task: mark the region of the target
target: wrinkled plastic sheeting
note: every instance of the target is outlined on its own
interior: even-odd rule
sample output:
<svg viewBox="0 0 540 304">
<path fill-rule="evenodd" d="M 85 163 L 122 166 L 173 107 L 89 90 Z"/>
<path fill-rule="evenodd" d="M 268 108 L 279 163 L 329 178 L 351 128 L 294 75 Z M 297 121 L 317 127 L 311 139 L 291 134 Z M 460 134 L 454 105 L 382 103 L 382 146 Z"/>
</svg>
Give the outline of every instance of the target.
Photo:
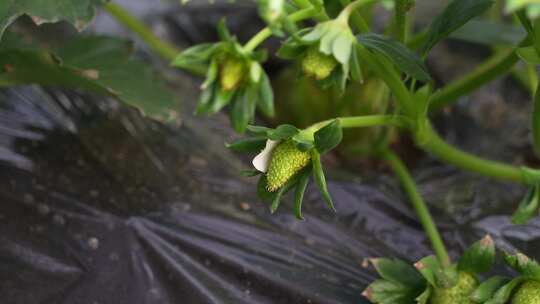
<svg viewBox="0 0 540 304">
<path fill-rule="evenodd" d="M 255 198 L 255 181 L 238 177 L 242 164 L 224 148 L 219 129 L 188 120 L 177 131 L 141 117 L 136 111 L 119 106 L 113 101 L 79 93 L 35 87 L 21 87 L 0 92 L 0 299 L 7 304 L 42 303 L 363 303 L 360 293 L 374 277 L 373 272 L 361 266 L 364 257 L 395 256 L 413 260 L 429 252 L 426 241 L 418 224 L 398 196 L 386 195 L 375 186 L 350 183 L 330 185 L 339 212 L 335 215 L 328 211 L 314 188 L 306 196 L 305 222 L 296 221 L 286 205 L 274 216 L 269 215 L 268 206 Z"/>
<path fill-rule="evenodd" d="M 304 202 L 306 221 L 298 221 L 292 216 L 289 199 L 274 216 L 269 215 L 268 206 L 256 199 L 254 180 L 240 178 L 238 172 L 246 166 L 222 146 L 227 130 L 220 124 L 201 123 L 188 117 L 179 129 L 169 128 L 140 116 L 136 111 L 120 106 L 114 101 L 81 93 L 35 87 L 22 87 L 0 91 L 0 293 L 3 303 L 363 303 L 360 293 L 375 277 L 374 272 L 361 266 L 364 258 L 384 256 L 400 257 L 411 262 L 430 253 L 426 238 L 396 184 L 384 177 L 360 182 L 331 182 L 329 186 L 336 202 L 337 214 L 329 212 L 316 190 L 309 188 Z M 454 254 L 486 232 L 491 233 L 508 248 L 518 247 L 532 253 L 537 252 L 538 220 L 525 228 L 509 226 L 506 214 L 510 202 L 521 195 L 522 189 L 466 175 L 429 162 L 416 175 L 436 214 L 445 238 Z"/>
</svg>

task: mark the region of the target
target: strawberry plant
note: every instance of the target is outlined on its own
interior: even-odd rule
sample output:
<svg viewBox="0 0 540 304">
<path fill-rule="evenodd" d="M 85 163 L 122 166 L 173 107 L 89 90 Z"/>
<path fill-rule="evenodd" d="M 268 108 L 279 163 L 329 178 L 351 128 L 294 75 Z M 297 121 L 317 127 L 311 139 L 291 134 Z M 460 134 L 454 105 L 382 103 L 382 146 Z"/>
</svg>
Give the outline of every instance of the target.
<svg viewBox="0 0 540 304">
<path fill-rule="evenodd" d="M 370 154 L 387 163 L 401 183 L 431 243 L 434 255 L 423 258 L 413 265 L 388 257 L 369 260 L 381 277 L 364 290 L 363 296 L 374 303 L 439 303 L 540 304 L 540 266 L 523 253 L 503 253 L 506 264 L 518 274 L 514 277 L 486 277 L 496 261 L 496 245 L 489 236 L 473 244 L 458 260 L 452 260 L 428 208 L 406 166 L 391 145 L 400 136 L 409 135 L 417 147 L 441 161 L 468 172 L 511 183 L 520 183 L 529 187 L 529 192 L 517 206 L 511 220 L 516 224 L 524 224 L 539 213 L 540 205 L 540 169 L 504 163 L 464 151 L 446 142 L 434 127 L 431 114 L 467 95 L 500 76 L 512 74 L 528 88 L 534 101 L 531 117 L 531 147 L 540 157 L 540 83 L 536 70 L 540 60 L 540 3 L 535 0 L 452 0 L 424 29 L 413 28 L 415 0 L 260 0 L 256 2 L 260 16 L 268 24 L 247 41 L 241 41 L 228 29 L 226 19 L 216 25 L 220 41 L 196 45 L 182 51 L 155 36 L 144 24 L 113 3 L 103 0 L 71 0 L 55 1 L 19 0 L 0 3 L 0 87 L 31 83 L 81 88 L 112 97 L 138 108 L 149 117 L 168 122 L 178 117 L 178 101 L 151 68 L 131 56 L 131 44 L 123 39 L 85 34 L 74 35 L 66 45 L 43 40 L 36 33 L 36 26 L 62 20 L 81 30 L 90 22 L 98 9 L 104 9 L 120 23 L 140 36 L 155 53 L 175 67 L 202 77 L 196 113 L 202 115 L 213 115 L 223 111 L 228 112 L 232 128 L 244 137 L 226 146 L 240 153 L 254 153 L 253 168 L 243 173 L 260 178 L 256 191 L 261 199 L 269 202 L 271 212 L 277 211 L 287 192 L 294 190 L 294 208 L 296 217 L 301 220 L 304 194 L 312 178 L 331 212 L 336 209 L 328 187 L 321 156 L 337 150 L 350 130 L 373 128 L 381 130 L 370 142 Z M 438 43 L 476 22 L 477 29 L 489 31 L 488 25 L 480 20 L 488 13 L 525 33 L 510 47 L 496 47 L 487 37 L 471 37 L 491 46 L 494 54 L 477 68 L 442 87 L 437 86 L 424 62 Z M 301 78 L 309 80 L 323 92 L 331 92 L 336 101 L 328 118 L 301 126 L 290 122 L 270 127 L 255 125 L 257 116 L 266 122 L 280 110 L 273 102 L 277 95 L 264 66 L 269 55 L 263 44 L 270 37 L 278 38 L 282 44 L 275 54 L 296 69 Z M 382 104 L 374 114 L 356 115 L 351 103 L 340 103 L 354 95 L 356 89 Z M 374 7 L 383 6 L 391 17 L 381 30 L 375 30 L 373 19 Z M 318 109 L 304 106 L 301 115 L 309 116 Z M 22 15 L 30 18 L 32 26 L 18 22 Z M 288 111 L 286 102 L 280 109 Z M 340 115 L 341 111 L 354 114 Z"/>
</svg>

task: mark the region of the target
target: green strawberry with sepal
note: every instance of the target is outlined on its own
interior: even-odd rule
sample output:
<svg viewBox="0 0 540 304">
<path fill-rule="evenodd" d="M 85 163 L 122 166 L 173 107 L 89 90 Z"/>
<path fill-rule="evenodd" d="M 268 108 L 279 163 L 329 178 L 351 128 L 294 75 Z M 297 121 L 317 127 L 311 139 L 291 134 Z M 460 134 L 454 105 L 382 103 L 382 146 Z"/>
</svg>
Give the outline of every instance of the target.
<svg viewBox="0 0 540 304">
<path fill-rule="evenodd" d="M 228 31 L 223 21 L 218 24 L 218 31 L 221 41 L 214 43 L 208 43 L 194 46 L 182 52 L 173 60 L 172 65 L 200 75 L 205 75 L 205 79 L 201 87 L 201 93 L 197 103 L 196 114 L 214 114 L 228 106 L 233 127 L 238 133 L 243 133 L 248 125 L 254 118 L 256 108 L 260 109 L 262 113 L 269 117 L 274 115 L 273 93 L 268 76 L 264 71 L 261 64 L 266 58 L 265 52 L 246 51 Z"/>
<path fill-rule="evenodd" d="M 241 152 L 260 152 L 253 160 L 253 165 L 256 170 L 251 172 L 245 172 L 249 175 L 260 175 L 257 194 L 264 200 L 271 202 L 271 212 L 275 212 L 280 205 L 282 196 L 290 190 L 295 189 L 295 201 L 294 208 L 296 217 L 302 220 L 302 201 L 311 174 L 330 210 L 335 210 L 332 199 L 329 193 L 321 161 L 320 156 L 335 148 L 342 140 L 342 132 L 340 119 L 333 119 L 313 126 L 304 130 L 300 130 L 291 125 L 281 125 L 274 129 L 257 126 L 248 126 L 248 131 L 253 134 L 253 137 L 240 140 L 227 146 L 233 150 Z"/>
</svg>

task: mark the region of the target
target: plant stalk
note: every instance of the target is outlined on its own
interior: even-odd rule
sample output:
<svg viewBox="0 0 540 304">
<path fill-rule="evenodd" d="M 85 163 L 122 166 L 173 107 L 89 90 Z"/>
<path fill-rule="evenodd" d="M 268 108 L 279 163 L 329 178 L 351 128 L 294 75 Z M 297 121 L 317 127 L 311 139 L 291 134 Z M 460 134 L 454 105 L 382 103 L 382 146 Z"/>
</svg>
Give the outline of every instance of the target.
<svg viewBox="0 0 540 304">
<path fill-rule="evenodd" d="M 263 42 L 267 39 L 272 36 L 272 31 L 269 27 L 265 27 L 254 36 L 245 44 L 244 49 L 249 52 L 254 50 Z M 293 22 L 297 22 L 306 19 L 310 18 L 319 13 L 314 7 L 310 7 L 298 11 L 289 15 L 288 18 Z"/>
<path fill-rule="evenodd" d="M 505 72 L 509 71 L 519 60 L 513 49 L 509 49 L 511 50 L 499 51 L 487 60 L 478 66 L 471 72 L 447 85 L 432 95 L 430 102 L 430 110 L 437 111 L 455 101 L 460 97 L 470 93 L 480 87 L 496 78 Z"/>
<path fill-rule="evenodd" d="M 398 178 L 403 188 L 407 194 L 412 205 L 431 243 L 433 249 L 439 261 L 443 266 L 447 266 L 451 265 L 451 261 L 441 236 L 432 217 L 426 204 L 420 194 L 414 181 L 405 165 L 396 154 L 386 149 L 382 154 L 383 157 L 392 168 L 395 174 Z"/>
<path fill-rule="evenodd" d="M 133 16 L 126 10 L 120 6 L 112 2 L 109 2 L 104 6 L 107 12 L 117 21 L 122 25 L 135 33 L 154 51 L 163 59 L 167 61 L 172 61 L 181 51 L 181 50 L 156 36 L 148 27 L 148 26 Z"/>
<path fill-rule="evenodd" d="M 409 124 L 407 120 L 404 116 L 392 115 L 366 115 L 363 116 L 340 117 L 319 122 L 307 128 L 306 131 L 310 132 L 314 132 L 322 128 L 336 119 L 340 121 L 341 128 L 345 129 L 350 128 L 372 127 L 379 126 L 386 126 L 390 125 L 400 127 L 405 127 Z"/>
<path fill-rule="evenodd" d="M 373 1 L 363 1 L 368 3 L 362 3 L 358 4 L 359 6 L 351 8 L 349 7 L 353 4 L 358 2 L 358 1 L 351 3 L 351 1 L 349 0 L 340 0 L 341 6 L 345 7 L 343 11 L 350 10 L 345 13 L 351 17 L 347 16 L 347 19 L 351 18 L 351 23 L 355 26 L 360 33 L 366 33 L 370 31 L 369 26 L 364 19 L 361 14 L 357 11 L 354 10 L 364 5 L 370 5 L 368 4 L 375 2 Z"/>
<path fill-rule="evenodd" d="M 522 168 L 521 168 L 495 161 L 484 159 L 458 149 L 447 143 L 440 137 L 429 123 L 423 131 L 422 138 L 422 142 L 416 142 L 421 148 L 431 153 L 438 158 L 462 169 L 480 174 L 481 175 L 504 181 L 511 181 L 521 183 L 527 183 L 526 179 L 524 178 Z"/>
</svg>

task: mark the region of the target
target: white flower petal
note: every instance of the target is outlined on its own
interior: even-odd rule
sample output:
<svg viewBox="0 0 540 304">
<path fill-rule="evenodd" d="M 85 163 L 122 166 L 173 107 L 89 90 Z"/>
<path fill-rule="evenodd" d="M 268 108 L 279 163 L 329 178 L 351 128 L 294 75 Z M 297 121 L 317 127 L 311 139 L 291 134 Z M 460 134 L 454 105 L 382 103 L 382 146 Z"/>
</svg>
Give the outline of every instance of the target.
<svg viewBox="0 0 540 304">
<path fill-rule="evenodd" d="M 267 172 L 271 157 L 273 149 L 278 145 L 279 141 L 269 140 L 267 140 L 265 148 L 253 159 L 252 163 L 253 165 L 258 171 L 266 173 Z"/>
</svg>

